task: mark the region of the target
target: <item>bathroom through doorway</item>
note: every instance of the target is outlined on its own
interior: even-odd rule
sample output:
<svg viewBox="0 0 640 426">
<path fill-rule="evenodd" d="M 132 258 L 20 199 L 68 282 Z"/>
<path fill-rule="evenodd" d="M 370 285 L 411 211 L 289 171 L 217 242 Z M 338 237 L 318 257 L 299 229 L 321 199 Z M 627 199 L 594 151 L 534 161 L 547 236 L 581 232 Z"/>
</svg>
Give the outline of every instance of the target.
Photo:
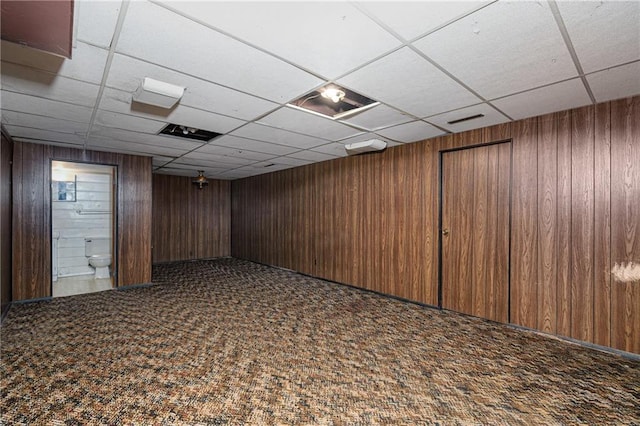
<svg viewBox="0 0 640 426">
<path fill-rule="evenodd" d="M 60 297 L 107 290 L 115 288 L 117 267 L 116 262 L 116 184 L 117 167 L 109 165 L 52 160 L 51 165 L 51 267 L 51 293 L 53 297 Z"/>
</svg>

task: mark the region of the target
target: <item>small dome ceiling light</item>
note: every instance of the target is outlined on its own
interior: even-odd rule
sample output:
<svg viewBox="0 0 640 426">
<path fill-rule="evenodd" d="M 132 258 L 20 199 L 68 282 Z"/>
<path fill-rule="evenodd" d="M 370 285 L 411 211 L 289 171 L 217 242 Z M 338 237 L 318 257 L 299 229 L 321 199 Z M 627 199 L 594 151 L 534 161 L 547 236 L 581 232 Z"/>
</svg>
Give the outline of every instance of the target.
<svg viewBox="0 0 640 426">
<path fill-rule="evenodd" d="M 198 185 L 198 189 L 201 189 L 209 183 L 207 179 L 204 175 L 204 171 L 200 170 L 198 172 L 198 177 L 194 178 L 192 182 L 194 185 Z"/>
<path fill-rule="evenodd" d="M 329 99 L 335 103 L 337 103 L 341 101 L 345 98 L 345 94 L 346 95 L 344 91 L 334 87 L 328 87 L 321 92 L 322 97 Z"/>
</svg>

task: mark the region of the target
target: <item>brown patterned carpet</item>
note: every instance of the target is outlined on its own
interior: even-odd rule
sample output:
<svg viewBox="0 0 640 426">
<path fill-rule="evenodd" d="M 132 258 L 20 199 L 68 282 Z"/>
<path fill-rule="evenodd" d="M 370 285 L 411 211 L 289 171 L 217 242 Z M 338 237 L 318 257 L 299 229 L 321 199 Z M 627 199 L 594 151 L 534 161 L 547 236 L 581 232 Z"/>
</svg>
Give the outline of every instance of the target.
<svg viewBox="0 0 640 426">
<path fill-rule="evenodd" d="M 12 307 L 2 326 L 0 406 L 3 424 L 253 424 L 369 425 L 374 424 L 640 424 L 640 362 L 463 315 L 423 307 L 253 263 L 232 259 L 167 264 L 154 267 L 155 286 L 70 297 Z"/>
</svg>

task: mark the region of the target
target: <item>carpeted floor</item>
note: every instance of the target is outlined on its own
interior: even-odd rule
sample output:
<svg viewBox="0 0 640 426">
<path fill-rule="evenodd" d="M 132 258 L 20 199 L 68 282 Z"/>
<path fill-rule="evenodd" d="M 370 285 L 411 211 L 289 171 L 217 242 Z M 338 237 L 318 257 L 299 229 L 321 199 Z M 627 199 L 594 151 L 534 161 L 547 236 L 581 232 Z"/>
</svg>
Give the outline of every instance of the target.
<svg viewBox="0 0 640 426">
<path fill-rule="evenodd" d="M 370 425 L 375 424 L 640 424 L 640 361 L 592 350 L 555 339 L 452 313 L 423 307 L 253 263 L 232 259 L 211 260 L 154 266 L 154 286 L 69 297 L 12 307 L 2 326 L 0 407 L 3 424 L 254 424 Z"/>
</svg>

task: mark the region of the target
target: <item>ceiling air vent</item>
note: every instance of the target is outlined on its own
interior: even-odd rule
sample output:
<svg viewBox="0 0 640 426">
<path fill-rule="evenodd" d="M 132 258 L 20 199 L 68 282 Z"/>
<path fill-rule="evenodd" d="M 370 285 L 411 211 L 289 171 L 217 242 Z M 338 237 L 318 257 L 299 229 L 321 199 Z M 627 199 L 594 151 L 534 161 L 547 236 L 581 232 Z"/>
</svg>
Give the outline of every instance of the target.
<svg viewBox="0 0 640 426">
<path fill-rule="evenodd" d="M 484 117 L 484 114 L 478 114 L 474 115 L 458 119 L 446 122 L 451 125 L 456 124 L 463 122 L 468 121 L 479 118 Z"/>
<path fill-rule="evenodd" d="M 379 104 L 380 103 L 350 90 L 334 84 L 329 84 L 321 88 L 305 95 L 288 104 L 289 106 L 325 116 L 334 119 L 339 119 L 356 114 Z"/>
<path fill-rule="evenodd" d="M 183 138 L 199 140 L 200 141 L 209 141 L 217 137 L 222 135 L 222 134 L 210 131 L 203 130 L 187 126 L 179 125 L 170 123 L 161 130 L 158 134 L 162 135 L 166 135 Z"/>
</svg>

